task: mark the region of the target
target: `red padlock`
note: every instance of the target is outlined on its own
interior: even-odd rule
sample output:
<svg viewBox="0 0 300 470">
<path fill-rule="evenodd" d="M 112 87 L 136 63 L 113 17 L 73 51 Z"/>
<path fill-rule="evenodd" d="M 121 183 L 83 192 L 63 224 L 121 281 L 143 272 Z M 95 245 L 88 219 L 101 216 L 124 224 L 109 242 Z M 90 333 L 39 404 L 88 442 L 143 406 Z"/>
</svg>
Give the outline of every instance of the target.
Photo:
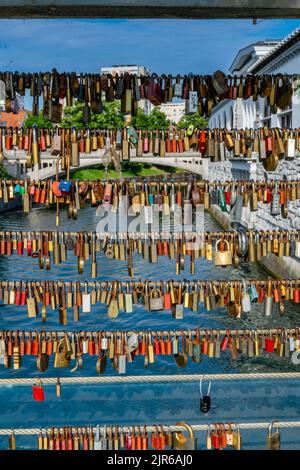
<svg viewBox="0 0 300 470">
<path fill-rule="evenodd" d="M 32 347 L 32 341 L 31 334 L 30 332 L 28 338 L 26 342 L 25 354 L 27 355 L 31 355 Z"/>
<path fill-rule="evenodd" d="M 215 424 L 215 428 L 211 433 L 211 443 L 212 447 L 216 449 L 220 449 L 221 445 L 220 440 L 220 434 L 219 430 Z"/>
<path fill-rule="evenodd" d="M 21 291 L 21 301 L 20 305 L 22 306 L 26 305 L 27 299 L 27 292 L 25 289 Z"/>
<path fill-rule="evenodd" d="M 157 241 L 157 252 L 158 256 L 162 256 L 163 254 L 163 243 L 161 241 Z"/>
<path fill-rule="evenodd" d="M 0 242 L 0 253 L 1 255 L 5 255 L 6 253 L 6 242 L 3 238 Z"/>
<path fill-rule="evenodd" d="M 27 129 L 26 134 L 24 137 L 23 144 L 23 148 L 25 151 L 29 150 L 29 133 L 30 133 L 32 132 L 28 130 L 30 129 Z"/>
<path fill-rule="evenodd" d="M 40 187 L 38 187 L 35 189 L 34 198 L 33 196 L 34 203 L 39 203 L 40 201 L 41 191 Z"/>
<path fill-rule="evenodd" d="M 167 241 L 165 240 L 163 243 L 163 255 L 165 256 L 169 256 L 169 245 Z"/>
<path fill-rule="evenodd" d="M 169 137 L 169 133 L 167 136 L 166 143 L 166 153 L 172 153 L 172 142 Z"/>
<path fill-rule="evenodd" d="M 163 426 L 161 426 L 161 432 L 159 434 L 159 446 L 160 450 L 164 450 L 166 446 L 166 439 L 164 431 Z"/>
<path fill-rule="evenodd" d="M 31 355 L 36 356 L 38 355 L 39 351 L 39 342 L 37 336 L 32 340 L 31 351 Z"/>
<path fill-rule="evenodd" d="M 165 342 L 163 337 L 161 337 L 160 340 L 160 354 L 162 355 L 166 355 Z"/>
<path fill-rule="evenodd" d="M 131 433 L 129 432 L 127 432 L 125 436 L 125 446 L 126 450 L 131 450 L 132 446 L 132 440 Z"/>
<path fill-rule="evenodd" d="M 265 351 L 268 352 L 273 353 L 274 351 L 274 338 L 273 338 L 270 336 L 269 338 L 265 338 Z"/>
<path fill-rule="evenodd" d="M 33 183 L 31 186 L 30 184 L 29 194 L 32 196 L 34 196 L 36 189 L 35 185 Z"/>
<path fill-rule="evenodd" d="M 40 141 L 39 143 L 41 152 L 42 151 L 46 151 L 46 142 L 44 134 L 42 129 L 41 128 L 40 135 Z"/>
<path fill-rule="evenodd" d="M 225 201 L 226 201 L 226 205 L 230 205 L 231 197 L 231 191 L 224 191 Z"/>
<path fill-rule="evenodd" d="M 58 430 L 54 441 L 54 450 L 58 451 L 61 450 L 61 436 L 59 431 Z"/>
<path fill-rule="evenodd" d="M 139 354 L 141 355 L 145 355 L 146 353 L 146 342 L 144 337 L 141 341 L 140 339 L 139 346 Z"/>
<path fill-rule="evenodd" d="M 67 447 L 69 451 L 72 451 L 74 447 L 73 446 L 73 442 L 72 433 L 71 430 L 68 434 Z"/>
<path fill-rule="evenodd" d="M 300 289 L 299 287 L 295 287 L 294 289 L 293 296 L 293 302 L 295 303 L 299 303 L 300 301 Z"/>
<path fill-rule="evenodd" d="M 202 155 L 204 155 L 206 152 L 206 134 L 204 130 L 203 129 L 200 133 L 199 144 L 199 150 Z"/>
<path fill-rule="evenodd" d="M 170 336 L 168 333 L 167 338 L 165 342 L 165 351 L 166 355 L 172 355 L 172 342 L 170 338 Z"/>
<path fill-rule="evenodd" d="M 23 255 L 23 242 L 22 240 L 18 240 L 17 243 L 17 255 L 19 256 Z"/>
<path fill-rule="evenodd" d="M 175 134 L 171 143 L 172 145 L 172 153 L 176 153 L 177 151 L 177 141 L 175 136 Z"/>
<path fill-rule="evenodd" d="M 229 339 L 229 333 L 227 333 L 223 338 L 223 340 L 222 340 L 220 348 L 222 352 L 226 351 L 228 345 Z"/>
<path fill-rule="evenodd" d="M 38 384 L 35 383 L 32 388 L 33 398 L 34 400 L 39 401 L 44 401 L 45 397 L 44 396 L 44 390 L 43 388 L 41 379 L 38 379 Z"/>
<path fill-rule="evenodd" d="M 63 451 L 67 450 L 67 438 L 66 433 L 64 428 L 61 441 L 61 450 Z"/>
<path fill-rule="evenodd" d="M 164 309 L 166 310 L 170 310 L 172 308 L 171 295 L 169 291 L 167 291 L 164 295 Z"/>
<path fill-rule="evenodd" d="M 15 303 L 15 305 L 20 306 L 21 304 L 21 290 L 19 287 L 16 292 Z"/>
<path fill-rule="evenodd" d="M 131 450 L 137 450 L 137 445 L 135 432 L 135 428 L 134 425 L 132 430 L 131 437 Z"/>
<path fill-rule="evenodd" d="M 181 207 L 182 205 L 182 195 L 181 191 L 177 191 L 176 194 L 176 204 Z"/>
<path fill-rule="evenodd" d="M 7 150 L 11 150 L 12 148 L 12 136 L 10 128 L 7 132 L 7 134 L 5 138 L 5 149 Z"/>
<path fill-rule="evenodd" d="M 90 338 L 88 342 L 88 354 L 91 356 L 95 355 L 95 343 L 94 339 Z"/>
<path fill-rule="evenodd" d="M 6 252 L 7 256 L 11 256 L 12 254 L 13 248 L 12 244 L 12 240 L 10 239 L 6 241 Z"/>
<path fill-rule="evenodd" d="M 151 447 L 156 450 L 159 450 L 159 438 L 158 429 L 156 425 L 156 432 L 152 432 L 151 435 Z"/>
<path fill-rule="evenodd" d="M 31 256 L 32 252 L 32 240 L 27 240 L 27 255 L 30 256 Z"/>
<path fill-rule="evenodd" d="M 147 450 L 148 448 L 148 435 L 146 431 L 146 427 L 145 425 L 144 430 L 142 437 L 142 450 Z"/>
<path fill-rule="evenodd" d="M 264 287 L 261 287 L 259 291 L 259 294 L 258 303 L 261 303 L 259 304 L 263 303 L 265 296 L 265 291 Z"/>
<path fill-rule="evenodd" d="M 273 145 L 272 140 L 272 138 L 270 134 L 266 139 L 266 152 L 268 152 L 268 153 L 272 152 Z"/>
<path fill-rule="evenodd" d="M 153 344 L 154 354 L 158 355 L 161 354 L 160 345 L 160 343 L 157 337 L 155 337 L 153 341 Z"/>
</svg>

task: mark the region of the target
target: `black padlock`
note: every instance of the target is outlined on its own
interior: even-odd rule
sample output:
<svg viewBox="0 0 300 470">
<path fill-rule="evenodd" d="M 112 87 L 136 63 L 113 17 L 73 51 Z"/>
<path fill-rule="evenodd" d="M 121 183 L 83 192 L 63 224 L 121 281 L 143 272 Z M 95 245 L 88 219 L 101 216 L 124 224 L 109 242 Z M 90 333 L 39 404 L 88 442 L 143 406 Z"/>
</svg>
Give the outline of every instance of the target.
<svg viewBox="0 0 300 470">
<path fill-rule="evenodd" d="M 209 383 L 207 393 L 206 395 L 203 395 L 202 387 L 203 375 L 200 380 L 200 411 L 203 413 L 208 413 L 210 409 L 211 405 L 210 388 L 211 390 L 211 380 Z"/>
<path fill-rule="evenodd" d="M 208 395 L 206 395 L 200 398 L 200 411 L 203 413 L 208 413 L 209 409 L 210 411 L 211 403 L 211 397 Z"/>
</svg>

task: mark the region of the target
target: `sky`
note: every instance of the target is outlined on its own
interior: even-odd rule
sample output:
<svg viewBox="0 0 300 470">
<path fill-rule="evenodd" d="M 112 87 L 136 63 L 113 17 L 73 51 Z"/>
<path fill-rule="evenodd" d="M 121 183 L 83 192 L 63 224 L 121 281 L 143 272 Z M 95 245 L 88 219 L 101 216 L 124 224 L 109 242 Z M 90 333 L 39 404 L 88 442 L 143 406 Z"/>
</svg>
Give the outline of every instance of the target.
<svg viewBox="0 0 300 470">
<path fill-rule="evenodd" d="M 131 64 L 144 65 L 157 73 L 183 74 L 188 73 L 212 73 L 219 68 L 226 73 L 239 49 L 259 40 L 272 39 L 281 39 L 300 25 L 300 20 L 258 20 L 258 25 L 253 25 L 251 20 L 177 20 L 173 19 L 153 20 L 0 20 L 0 70 L 25 71 L 46 71 L 55 67 L 58 71 L 99 72 L 101 67 L 119 64 Z"/>
</svg>

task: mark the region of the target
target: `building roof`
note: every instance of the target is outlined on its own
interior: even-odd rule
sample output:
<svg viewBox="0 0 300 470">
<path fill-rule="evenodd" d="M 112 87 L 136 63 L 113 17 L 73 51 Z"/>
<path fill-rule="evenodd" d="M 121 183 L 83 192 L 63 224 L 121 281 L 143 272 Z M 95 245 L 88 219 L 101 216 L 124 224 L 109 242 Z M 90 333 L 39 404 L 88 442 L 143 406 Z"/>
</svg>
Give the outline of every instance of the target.
<svg viewBox="0 0 300 470">
<path fill-rule="evenodd" d="M 267 53 L 252 65 L 249 69 L 249 73 L 256 73 L 266 65 L 279 56 L 286 50 L 290 48 L 294 44 L 300 40 L 300 27 L 296 29 L 286 37 L 284 38 Z"/>
<path fill-rule="evenodd" d="M 280 42 L 280 40 L 275 40 L 269 39 L 264 41 L 259 41 L 252 43 L 245 47 L 239 50 L 234 59 L 229 69 L 231 73 L 235 73 L 239 72 L 243 73 L 247 73 L 249 68 L 255 63 L 263 56 L 264 56 Z"/>
<path fill-rule="evenodd" d="M 24 123 L 25 120 L 27 116 L 27 112 L 28 111 L 24 110 L 16 114 L 3 112 L 0 111 L 0 125 L 5 123 L 6 128 L 7 127 L 21 127 Z"/>
</svg>

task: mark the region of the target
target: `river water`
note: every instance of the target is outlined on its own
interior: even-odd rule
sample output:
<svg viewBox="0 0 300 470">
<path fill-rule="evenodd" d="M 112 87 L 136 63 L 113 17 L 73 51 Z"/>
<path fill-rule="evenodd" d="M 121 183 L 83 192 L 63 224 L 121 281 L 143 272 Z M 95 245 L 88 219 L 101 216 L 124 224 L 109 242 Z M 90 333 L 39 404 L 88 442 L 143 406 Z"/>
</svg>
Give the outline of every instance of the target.
<svg viewBox="0 0 300 470">
<path fill-rule="evenodd" d="M 199 384 L 195 382 L 190 383 L 126 384 L 102 385 L 63 385 L 61 398 L 55 397 L 55 386 L 45 386 L 45 402 L 32 401 L 31 386 L 0 387 L 0 427 L 40 427 L 60 425 L 133 424 L 175 423 L 182 420 L 192 423 L 222 422 L 268 421 L 272 419 L 300 419 L 300 399 L 296 380 L 290 381 L 279 380 L 271 382 L 261 381 L 219 381 L 212 384 L 212 408 L 207 416 L 199 412 Z M 255 305 L 246 319 L 237 320 L 228 317 L 226 309 L 217 309 L 208 313 L 202 306 L 198 313 L 186 311 L 182 321 L 173 319 L 170 312 L 150 312 L 137 305 L 132 314 L 120 313 L 117 319 L 108 319 L 105 306 L 93 306 L 91 313 L 81 314 L 79 323 L 74 323 L 70 312 L 67 330 L 116 330 L 141 329 L 172 330 L 180 328 L 191 329 L 197 327 L 204 329 L 218 328 L 291 327 L 296 325 L 299 312 L 295 306 L 288 306 L 283 318 L 276 312 L 268 319 L 263 316 L 261 306 Z M 289 359 L 281 358 L 274 354 L 266 354 L 251 359 L 240 355 L 236 361 L 231 360 L 229 354 L 222 354 L 220 359 L 204 357 L 200 365 L 190 361 L 185 369 L 178 369 L 172 357 L 160 356 L 155 363 L 145 369 L 142 358 L 138 356 L 132 364 L 127 364 L 127 375 L 161 374 L 274 372 L 299 370 Z M 264 279 L 269 275 L 257 264 L 241 263 L 238 269 L 230 268 L 218 268 L 203 259 L 196 262 L 196 275 L 190 276 L 188 261 L 185 271 L 175 277 L 175 263 L 163 257 L 155 264 L 150 264 L 135 254 L 134 259 L 135 279 L 232 279 L 251 278 Z M 5 280 L 89 280 L 90 262 L 86 262 L 85 275 L 78 276 L 76 258 L 68 255 L 68 261 L 47 271 L 40 270 L 36 259 L 15 256 L 9 257 L 0 256 L 0 279 Z M 28 318 L 26 308 L 0 305 L 1 329 L 61 330 L 58 320 L 58 312 L 47 311 L 47 322 L 43 324 L 40 315 L 34 319 Z M 44 209 L 35 208 L 30 214 L 26 215 L 21 211 L 0 214 L 0 228 L 7 230 L 55 230 L 55 215 Z M 98 280 L 128 280 L 126 263 L 108 259 L 103 255 L 98 254 Z M 95 230 L 98 220 L 95 209 L 86 207 L 81 210 L 77 221 L 69 221 L 64 211 L 61 215 L 61 230 Z M 24 357 L 20 370 L 6 369 L 0 364 L 0 378 L 15 377 L 35 377 L 39 375 L 33 358 Z M 84 367 L 73 373 L 68 369 L 54 369 L 51 364 L 45 376 L 95 375 L 95 357 L 84 357 Z M 265 431 L 243 432 L 244 448 L 265 448 Z M 299 448 L 298 432 L 284 430 L 282 448 Z M 38 440 L 34 437 L 17 437 L 18 448 L 36 448 Z M 220 228 L 209 214 L 205 214 L 205 230 L 215 230 Z M 117 372 L 108 363 L 105 375 L 113 375 Z M 199 448 L 203 448 L 205 443 L 204 434 L 199 432 Z M 0 438 L 0 448 L 7 449 L 7 438 Z"/>
</svg>

